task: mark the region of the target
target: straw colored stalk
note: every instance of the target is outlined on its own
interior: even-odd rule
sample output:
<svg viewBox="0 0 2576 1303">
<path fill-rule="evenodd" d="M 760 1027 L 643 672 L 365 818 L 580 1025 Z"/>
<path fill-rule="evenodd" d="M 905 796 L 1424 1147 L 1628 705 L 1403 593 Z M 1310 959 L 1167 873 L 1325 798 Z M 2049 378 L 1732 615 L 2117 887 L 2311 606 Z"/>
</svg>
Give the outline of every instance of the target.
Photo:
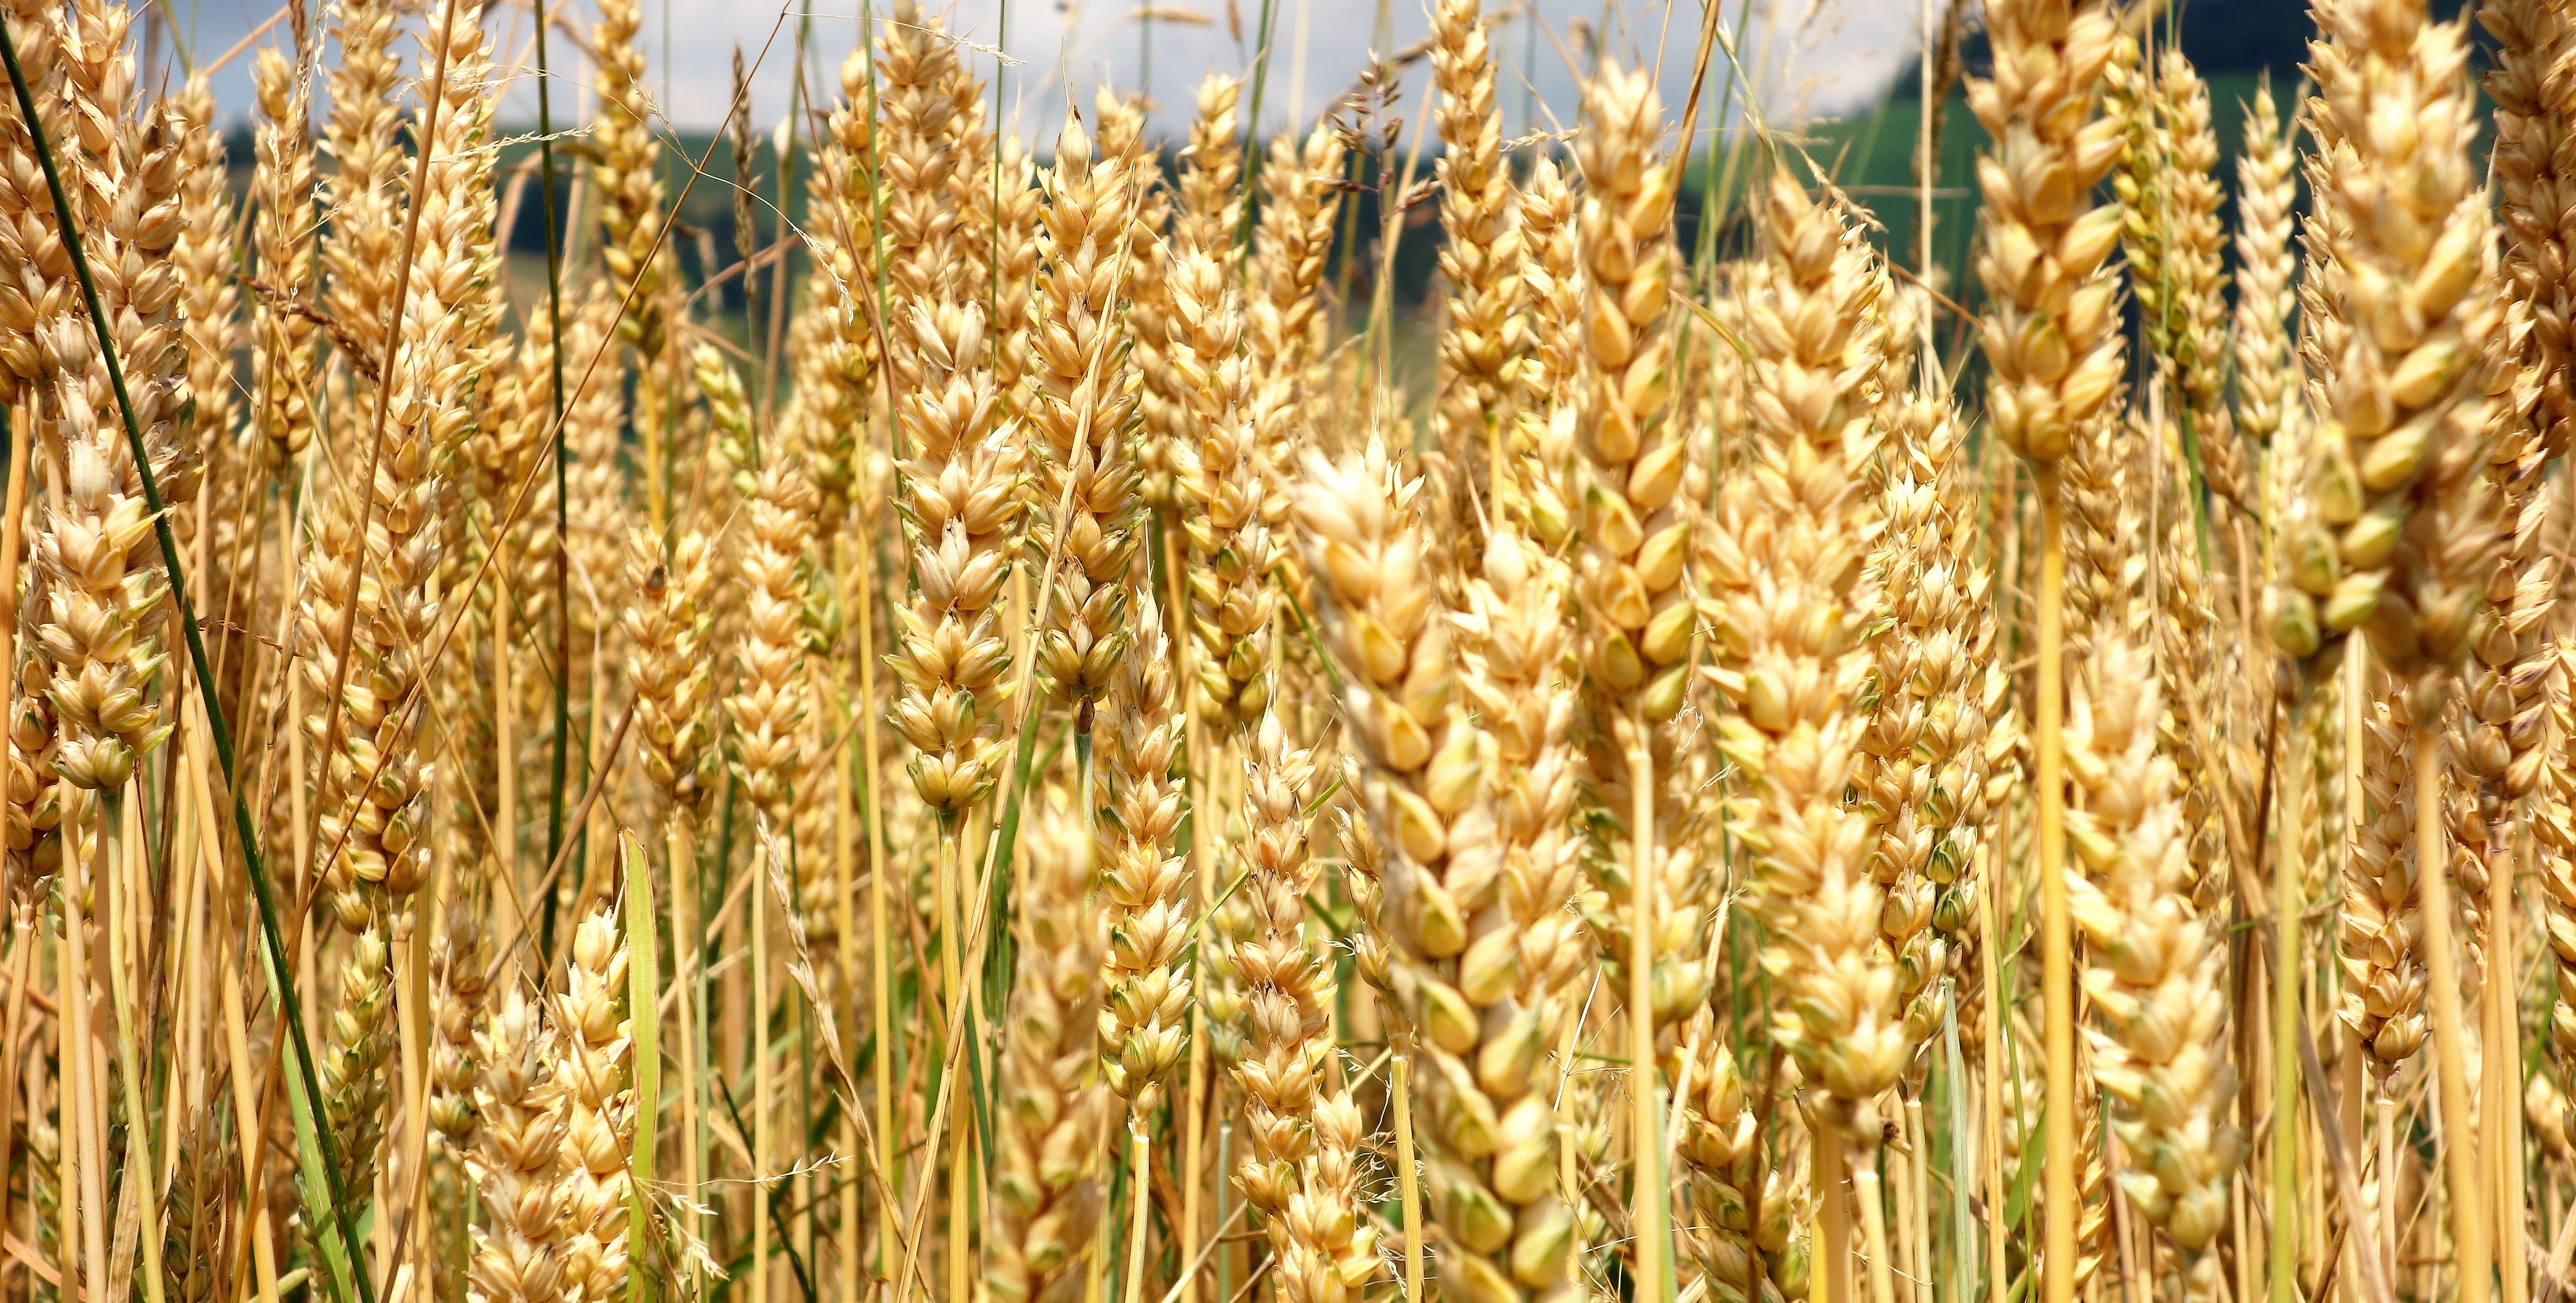
<svg viewBox="0 0 2576 1303">
<path fill-rule="evenodd" d="M 1439 98 L 1435 121 L 1443 149 L 1436 165 L 1444 236 L 1438 262 L 1447 289 L 1439 347 L 1438 442 L 1461 472 L 1481 458 L 1486 466 L 1484 500 L 1498 510 L 1513 474 L 1508 455 L 1517 358 L 1529 350 L 1526 318 L 1520 302 L 1520 248 L 1514 221 L 1519 206 L 1501 156 L 1502 116 L 1495 102 L 1495 61 L 1479 0 L 1442 0 L 1433 13 L 1432 57 Z"/>
<path fill-rule="evenodd" d="M 1027 409 L 1034 474 L 1027 490 L 1027 546 L 1036 569 L 1058 554 L 1062 558 L 1034 651 L 1043 682 L 1055 699 L 1078 704 L 1076 728 L 1088 732 L 1093 703 L 1107 692 L 1134 635 L 1128 573 L 1139 551 L 1143 513 L 1132 448 L 1137 376 L 1124 351 L 1111 343 L 1123 325 L 1119 311 L 1130 259 L 1132 209 L 1138 182 L 1128 157 L 1114 151 L 1095 161 L 1091 141 L 1077 118 L 1069 118 L 1057 144 L 1041 220 L 1048 237 L 1034 347 L 1033 398 Z M 1101 106 L 1104 122 L 1119 111 L 1116 99 L 1104 91 Z"/>
<path fill-rule="evenodd" d="M 2187 1256 L 2182 1271 L 2187 1298 L 2218 1298 L 2224 1293 L 2220 1259 L 2205 1251 L 2228 1226 L 2230 1177 L 2245 1148 L 2245 1136 L 2229 1120 L 2237 1080 L 2228 1045 L 2224 933 L 2194 901 L 2177 774 L 2156 743 L 2162 690 L 2146 656 L 2118 637 L 2106 637 L 2076 698 L 2068 752 L 2073 779 L 2085 795 L 2084 807 L 2069 815 L 2069 840 L 2083 875 L 2070 885 L 2075 919 L 2087 943 L 2083 983 L 2094 1019 L 2088 1035 L 2094 1080 L 2117 1106 L 2112 1126 L 2128 1155 L 2118 1178 L 2132 1208 Z"/>
<path fill-rule="evenodd" d="M 1006 1020 L 1000 1075 L 1005 1106 L 997 1125 L 993 1204 L 996 1216 L 985 1274 L 992 1297 L 1005 1303 L 1079 1303 L 1085 1284 L 1085 1265 L 1102 1209 L 1097 1140 L 1107 1124 L 1108 1093 L 1103 1087 L 1097 1037 L 1105 948 L 1101 917 L 1086 902 L 1092 878 L 1092 842 L 1070 810 L 1043 808 L 1027 828 L 1019 900 L 1017 972 Z"/>
<path fill-rule="evenodd" d="M 1189 411 L 1172 458 L 1179 497 L 1189 507 L 1181 522 L 1189 548 L 1189 633 L 1195 645 L 1196 707 L 1202 716 L 1231 731 L 1260 719 L 1271 699 L 1273 591 L 1267 582 L 1274 545 L 1265 517 L 1263 455 L 1254 418 L 1251 366 L 1239 351 L 1245 325 L 1232 249 L 1240 161 L 1235 114 L 1240 82 L 1212 77 L 1203 83 L 1180 187 L 1182 206 L 1175 230 L 1175 265 L 1169 288 L 1174 337 L 1173 366 L 1189 396 Z"/>
</svg>

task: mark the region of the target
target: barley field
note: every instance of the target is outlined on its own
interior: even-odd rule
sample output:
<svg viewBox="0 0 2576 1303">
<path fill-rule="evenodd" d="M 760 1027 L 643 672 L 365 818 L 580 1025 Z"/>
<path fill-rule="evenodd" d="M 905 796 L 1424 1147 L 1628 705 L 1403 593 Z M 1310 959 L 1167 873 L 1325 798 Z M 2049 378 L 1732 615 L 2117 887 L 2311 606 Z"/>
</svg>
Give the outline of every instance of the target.
<svg viewBox="0 0 2576 1303">
<path fill-rule="evenodd" d="M 1140 95 L 1049 96 L 1044 140 L 1005 129 L 994 54 L 912 0 L 875 0 L 773 140 L 756 140 L 741 56 L 729 130 L 691 143 L 658 114 L 640 0 L 586 0 L 535 26 L 477 0 L 296 0 L 239 47 L 257 92 L 231 148 L 208 81 L 156 48 L 166 2 L 0 0 L 0 367 L 6 854 L 0 865 L 0 1301 L 129 1303 L 2376 1303 L 2566 1299 L 2576 1232 L 2576 603 L 2560 604 L 2576 516 L 2576 3 L 2488 0 L 2447 21 L 2416 0 L 2317 0 L 2303 76 L 2221 110 L 2156 7 L 2046 0 L 1927 5 L 1908 186 L 1852 187 L 1816 135 L 1767 121 L 1721 6 L 1665 15 L 1697 70 L 1662 83 L 1608 41 L 1580 49 L 1581 111 L 1559 131 L 1506 133 L 1493 13 L 1461 0 L 1282 135 L 1268 52 L 1188 88 L 1186 138 L 1161 139 Z M 505 131 L 498 106 L 546 29 L 584 86 Z"/>
</svg>

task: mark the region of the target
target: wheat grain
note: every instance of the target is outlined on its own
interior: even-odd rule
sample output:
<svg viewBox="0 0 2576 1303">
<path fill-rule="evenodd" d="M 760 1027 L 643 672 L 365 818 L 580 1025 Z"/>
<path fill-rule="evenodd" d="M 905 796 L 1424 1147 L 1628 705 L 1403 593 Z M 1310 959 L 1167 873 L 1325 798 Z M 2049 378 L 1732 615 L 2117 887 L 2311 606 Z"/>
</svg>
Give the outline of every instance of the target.
<svg viewBox="0 0 2576 1303">
<path fill-rule="evenodd" d="M 1149 592 L 1138 594 L 1135 638 L 1111 696 L 1109 751 L 1112 795 L 1104 811 L 1109 829 L 1100 880 L 1107 909 L 1106 989 L 1099 1034 L 1108 1084 L 1141 1114 L 1151 1114 L 1165 1078 L 1179 1060 L 1192 992 L 1190 972 L 1183 955 L 1188 932 L 1188 863 L 1173 850 L 1184 802 L 1171 777 L 1180 749 L 1168 648 L 1157 607 Z"/>
</svg>

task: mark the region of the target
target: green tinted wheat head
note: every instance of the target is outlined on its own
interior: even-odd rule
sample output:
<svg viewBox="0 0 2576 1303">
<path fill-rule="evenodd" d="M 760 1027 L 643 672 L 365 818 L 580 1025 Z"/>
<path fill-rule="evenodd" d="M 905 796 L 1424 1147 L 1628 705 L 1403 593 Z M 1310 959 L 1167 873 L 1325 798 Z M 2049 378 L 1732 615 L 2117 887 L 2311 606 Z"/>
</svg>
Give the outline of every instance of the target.
<svg viewBox="0 0 2576 1303">
<path fill-rule="evenodd" d="M 1542 156 L 1519 192 L 1518 230 L 1522 260 L 1519 275 L 1528 315 L 1529 350 L 1518 361 L 1514 402 L 1518 427 L 1509 454 L 1524 460 L 1502 500 L 1505 509 L 1524 518 L 1533 537 L 1554 547 L 1564 541 L 1575 524 L 1575 503 L 1567 481 L 1572 468 L 1571 404 L 1563 401 L 1563 392 L 1577 374 L 1582 353 L 1582 307 L 1575 196 L 1557 162 Z M 1554 419 L 1561 410 L 1569 420 Z"/>
<path fill-rule="evenodd" d="M 318 1080 L 324 1097 L 324 1122 L 331 1128 L 343 1166 L 344 1188 L 369 1188 L 378 1170 L 385 1133 L 389 1083 L 385 1069 L 395 1050 L 392 1003 L 394 975 L 386 928 L 380 922 L 356 931 L 340 971 L 337 998 L 319 1060 Z M 322 1228 L 309 1223 L 303 1228 L 309 1246 L 318 1248 Z"/>
<path fill-rule="evenodd" d="M 1461 590 L 1462 609 L 1454 616 L 1459 695 L 1477 717 L 1482 774 L 1481 810 L 1462 821 L 1440 884 L 1464 917 L 1409 909 L 1392 915 L 1393 989 L 1416 994 L 1425 1035 L 1415 1051 L 1433 1212 L 1444 1234 L 1438 1271 L 1473 1297 L 1515 1301 L 1545 1297 L 1562 1287 L 1574 1217 L 1557 1180 L 1562 1073 L 1556 1052 L 1570 1009 L 1565 985 L 1591 967 L 1590 938 L 1573 909 L 1581 844 L 1567 824 L 1576 800 L 1578 756 L 1571 742 L 1577 695 L 1563 668 L 1573 633 L 1564 617 L 1567 569 L 1506 526 L 1487 534 L 1480 571 Z M 1467 832 L 1479 815 L 1492 826 L 1481 838 Z"/>
<path fill-rule="evenodd" d="M 460 1158 L 473 1151 L 479 1120 L 477 1097 L 484 1065 L 477 1055 L 476 1028 L 489 1020 L 490 952 L 476 907 L 481 901 L 459 901 L 452 904 L 433 944 L 431 963 L 434 1002 L 431 1019 L 436 1037 L 429 1060 L 432 1089 L 428 1117 L 449 1154 Z"/>
<path fill-rule="evenodd" d="M 2330 40 L 2315 47 L 2326 233 L 2339 271 L 2330 299 L 2333 314 L 2352 324 L 2320 359 L 2317 445 L 2310 485 L 2315 515 L 2281 543 L 2285 584 L 2276 597 L 2275 640 L 2293 656 L 2312 656 L 2354 631 L 2366 631 L 2383 664 L 2409 678 L 2431 665 L 2454 666 L 2467 653 L 2487 577 L 2482 566 L 2465 586 L 2458 552 L 2481 552 L 2493 529 L 2480 521 L 2476 476 L 2483 470 L 2487 403 L 2482 358 L 2501 323 L 2493 295 L 2474 294 L 2493 242 L 2468 144 L 2475 130 L 2460 33 L 2398 0 L 2355 0 L 2319 10 Z M 2394 114 L 2419 125 L 2409 133 L 2376 132 L 2371 125 Z"/>
<path fill-rule="evenodd" d="M 1675 1102 L 1681 1118 L 1677 1155 L 1682 1161 L 1696 1220 L 1687 1237 L 1712 1298 L 1728 1303 L 1747 1303 L 1757 1297 L 1752 1277 L 1758 1257 L 1765 1287 L 1758 1297 L 1806 1298 L 1809 1290 L 1809 1244 L 1805 1233 L 1814 1211 L 1791 1163 L 1765 1160 L 1758 1119 L 1737 1061 L 1721 1035 L 1705 1039 L 1701 1062 L 1692 1065 L 1686 1093 Z M 1760 1178 L 1758 1222 L 1755 1204 L 1757 1174 Z M 1781 1159 L 1792 1157 L 1783 1146 Z"/>
<path fill-rule="evenodd" d="M 2202 477 L 2212 492 L 2244 509 L 2254 502 L 2252 477 L 2227 404 L 2227 289 L 2218 212 L 2223 197 L 2216 174 L 2218 146 L 2210 121 L 2208 88 L 2184 55 L 2170 48 L 2162 52 L 2130 145 L 2130 166 L 2114 185 L 2121 195 L 2136 303 L 2147 343 L 2173 390 L 2169 402 L 2187 425 Z"/>
<path fill-rule="evenodd" d="M 1025 836 L 1027 856 L 1019 889 L 1018 960 L 1000 1070 L 1005 1108 L 999 1120 L 993 1200 L 997 1218 L 986 1272 L 991 1295 L 1008 1303 L 1078 1303 L 1084 1287 L 1083 1266 L 1102 1210 L 1097 1143 L 1107 1124 L 1108 1092 L 1103 1088 L 1096 1035 L 1105 953 L 1101 920 L 1086 902 L 1092 878 L 1092 850 L 1081 823 L 1066 810 L 1040 810 Z"/>
</svg>

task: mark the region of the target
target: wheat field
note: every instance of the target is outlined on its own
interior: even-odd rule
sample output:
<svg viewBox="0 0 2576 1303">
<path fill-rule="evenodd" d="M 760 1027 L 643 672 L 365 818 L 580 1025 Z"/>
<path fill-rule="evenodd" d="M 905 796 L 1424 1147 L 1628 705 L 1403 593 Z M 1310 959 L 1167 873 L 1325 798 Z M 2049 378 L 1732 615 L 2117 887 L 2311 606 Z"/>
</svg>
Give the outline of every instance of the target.
<svg viewBox="0 0 2576 1303">
<path fill-rule="evenodd" d="M 2024 0 L 1926 6 L 1913 187 L 1852 187 L 1814 137 L 1768 123 L 1720 7 L 1662 16 L 1697 62 L 1687 86 L 1592 47 L 1563 131 L 1507 135 L 1492 11 L 1436 0 L 1426 42 L 1378 57 L 1319 117 L 1281 129 L 1268 52 L 1194 86 L 1167 141 L 1137 93 L 1052 94 L 1045 140 L 1004 128 L 995 51 L 894 0 L 762 152 L 738 52 L 729 129 L 692 146 L 660 115 L 639 0 L 573 4 L 542 25 L 480 0 L 299 0 L 210 67 L 173 66 L 149 12 L 108 0 L 5 0 L 0 148 L 0 640 L 7 748 L 0 1008 L 0 1298 L 42 1303 L 1786 1303 L 2550 1303 L 2568 1296 L 2576 1212 L 2576 603 L 2559 604 L 2576 517 L 2576 4 L 2486 0 L 2446 22 L 2419 0 L 2314 0 L 2315 41 L 2285 113 L 2265 85 L 2222 150 L 2208 90 L 2154 4 Z M 1932 257 L 1944 103 L 1979 141 L 1963 270 Z M 229 151 L 209 75 L 238 56 L 257 92 Z M 1437 252 L 1428 299 L 1398 293 L 1398 250 L 1416 222 Z M 578 84 L 505 132 L 505 85 Z M 734 250 L 684 213 L 730 210 Z M 1914 223 L 1893 242 L 1858 191 Z"/>
</svg>

